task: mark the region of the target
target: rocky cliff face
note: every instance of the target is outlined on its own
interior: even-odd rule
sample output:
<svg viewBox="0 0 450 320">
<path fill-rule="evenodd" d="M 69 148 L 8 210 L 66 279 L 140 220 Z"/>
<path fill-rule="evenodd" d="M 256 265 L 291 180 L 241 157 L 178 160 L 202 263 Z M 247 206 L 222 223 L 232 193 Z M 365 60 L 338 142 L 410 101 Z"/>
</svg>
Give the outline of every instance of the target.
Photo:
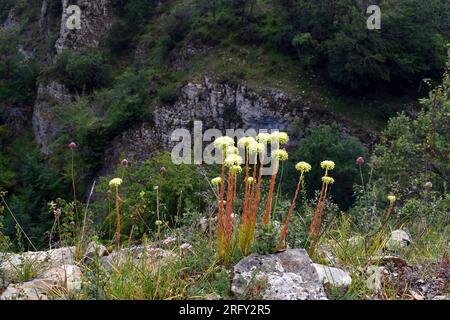
<svg viewBox="0 0 450 320">
<path fill-rule="evenodd" d="M 306 128 L 314 127 L 320 124 L 327 124 L 337 121 L 344 124 L 344 130 L 349 133 L 359 135 L 362 140 L 369 143 L 376 138 L 349 124 L 345 126 L 345 120 L 339 119 L 328 110 L 319 106 L 312 106 L 309 101 L 291 97 L 280 91 L 268 88 L 259 93 L 243 85 L 235 87 L 226 83 L 222 83 L 213 77 L 205 76 L 192 80 L 182 88 L 178 101 L 173 104 L 159 105 L 153 112 L 154 124 L 145 123 L 118 136 L 112 143 L 105 155 L 105 166 L 101 173 L 109 172 L 114 164 L 118 162 L 120 156 L 125 156 L 131 161 L 142 162 L 149 158 L 156 149 L 170 150 L 177 142 L 171 140 L 172 132 L 177 129 L 188 129 L 192 134 L 194 121 L 201 121 L 203 130 L 218 129 L 224 134 L 227 129 L 257 130 L 268 129 L 266 130 L 277 129 L 289 132 L 292 144 L 298 142 L 304 135 Z"/>
<path fill-rule="evenodd" d="M 94 48 L 98 46 L 100 40 L 111 25 L 112 13 L 110 0 L 81 0 L 75 1 L 61 0 L 63 10 L 61 18 L 60 34 L 55 46 L 58 54 L 65 50 L 79 50 L 86 47 Z M 33 111 L 32 121 L 35 138 L 43 153 L 47 155 L 51 154 L 50 142 L 56 137 L 60 129 L 58 122 L 54 115 L 54 107 L 56 104 L 65 105 L 71 102 L 72 98 L 67 88 L 62 84 L 50 78 L 47 82 L 39 84 Z M 66 10 L 69 5 L 78 5 L 81 10 L 81 29 L 75 29 L 71 30 L 67 28 L 67 20 L 70 15 Z M 41 10 L 41 20 L 44 20 L 47 5 L 45 0 Z"/>
<path fill-rule="evenodd" d="M 65 86 L 55 81 L 49 81 L 51 82 L 39 84 L 38 88 L 37 97 L 35 103 L 32 120 L 33 132 L 37 143 L 41 148 L 43 154 L 48 155 L 51 153 L 50 144 L 60 131 L 60 127 L 57 120 L 55 118 L 54 105 L 66 105 L 72 101 L 72 97 Z"/>
<path fill-rule="evenodd" d="M 109 28 L 111 24 L 112 14 L 111 4 L 109 0 L 78 0 L 76 1 L 62 0 L 62 4 L 63 10 L 61 20 L 60 35 L 55 45 L 57 52 L 59 53 L 66 49 L 77 50 L 87 47 L 98 47 L 99 42 L 105 33 Z M 80 7 L 81 11 L 81 29 L 72 29 L 72 30 L 67 27 L 67 20 L 71 14 L 67 12 L 67 8 L 71 5 L 76 5 Z"/>
</svg>

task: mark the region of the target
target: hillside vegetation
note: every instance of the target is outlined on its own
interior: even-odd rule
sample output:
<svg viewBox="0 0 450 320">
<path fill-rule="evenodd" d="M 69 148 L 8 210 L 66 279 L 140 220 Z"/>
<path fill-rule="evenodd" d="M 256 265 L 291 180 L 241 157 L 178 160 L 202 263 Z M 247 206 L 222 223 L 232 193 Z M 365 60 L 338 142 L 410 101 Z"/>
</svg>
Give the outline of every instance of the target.
<svg viewBox="0 0 450 320">
<path fill-rule="evenodd" d="M 103 244 L 109 253 L 136 245 L 155 246 L 180 257 L 163 266 L 134 265 L 132 259 L 109 274 L 99 261 L 82 262 L 84 288 L 58 297 L 86 299 L 155 299 L 230 298 L 231 267 L 250 253 L 269 254 L 291 248 L 306 248 L 312 260 L 348 271 L 353 281 L 346 291 L 328 288 L 329 299 L 415 299 L 419 280 L 430 282 L 435 275 L 448 280 L 448 272 L 439 273 L 448 266 L 449 206 L 449 86 L 450 2 L 442 0 L 364 1 L 253 0 L 179 1 L 117 0 L 103 1 L 110 12 L 102 18 L 107 30 L 94 39 L 63 38 L 67 47 L 59 52 L 54 47 L 62 40 L 61 17 L 63 10 L 60 0 L 40 1 L 7 0 L 0 3 L 0 252 L 21 252 L 75 246 L 78 261 L 90 243 Z M 185 86 L 207 76 L 231 91 L 245 89 L 268 100 L 267 91 L 289 97 L 291 111 L 305 108 L 322 121 L 288 123 L 289 144 L 278 136 L 257 141 L 277 145 L 263 150 L 279 159 L 279 171 L 268 177 L 258 177 L 258 171 L 246 163 L 246 159 L 234 159 L 232 166 L 173 164 L 169 149 L 163 147 L 142 151 L 153 156 L 142 159 L 132 159 L 123 146 L 123 135 L 145 126 L 156 143 L 162 131 L 154 114 L 161 107 L 177 109 Z M 389 278 L 377 289 L 367 287 L 367 266 L 389 254 L 403 260 L 412 269 L 410 278 Z M 367 29 L 367 5 L 378 4 L 382 11 L 382 29 Z M 410 235 L 409 246 L 389 246 L 391 231 L 401 229 Z M 448 290 L 432 283 L 433 292 L 422 297 L 448 296 Z M 21 270 L 20 281 L 28 281 L 37 270 Z M 250 141 L 232 144 L 249 153 Z M 396 266 L 387 266 L 391 275 L 401 273 Z M 227 123 L 240 123 L 231 112 Z M 232 154 L 231 142 L 222 151 Z M 257 149 L 256 159 L 262 160 L 262 150 Z M 224 148 L 219 139 L 215 149 Z M 282 108 L 271 101 L 275 110 Z"/>
</svg>

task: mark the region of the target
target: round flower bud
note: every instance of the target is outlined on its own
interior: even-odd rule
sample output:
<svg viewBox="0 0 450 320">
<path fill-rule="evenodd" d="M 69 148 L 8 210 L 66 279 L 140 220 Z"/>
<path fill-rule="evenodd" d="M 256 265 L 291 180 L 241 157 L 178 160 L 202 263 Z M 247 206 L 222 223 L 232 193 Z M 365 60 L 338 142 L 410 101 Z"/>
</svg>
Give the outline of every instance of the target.
<svg viewBox="0 0 450 320">
<path fill-rule="evenodd" d="M 362 157 L 358 157 L 356 160 L 356 164 L 361 166 L 362 165 L 365 163 L 365 159 Z"/>
<path fill-rule="evenodd" d="M 71 150 L 75 150 L 77 147 L 76 143 L 75 142 L 71 142 L 68 146 Z"/>
<path fill-rule="evenodd" d="M 390 195 L 387 197 L 389 202 L 392 204 L 394 204 L 396 201 L 396 197 L 392 195 Z"/>
</svg>

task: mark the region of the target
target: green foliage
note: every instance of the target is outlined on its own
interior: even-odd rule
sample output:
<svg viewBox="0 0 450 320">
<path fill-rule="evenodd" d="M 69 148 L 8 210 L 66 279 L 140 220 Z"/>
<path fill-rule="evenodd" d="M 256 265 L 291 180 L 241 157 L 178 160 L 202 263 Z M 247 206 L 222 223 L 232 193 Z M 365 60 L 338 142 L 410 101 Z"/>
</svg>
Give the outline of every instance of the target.
<svg viewBox="0 0 450 320">
<path fill-rule="evenodd" d="M 171 86 L 167 86 L 160 89 L 160 90 L 158 93 L 159 98 L 161 102 L 169 104 L 174 102 L 178 99 L 178 95 L 177 90 L 175 87 Z"/>
<path fill-rule="evenodd" d="M 449 1 L 439 0 L 424 2 L 420 0 L 392 1 L 383 1 L 379 3 L 382 11 L 381 31 L 368 30 L 366 26 L 367 17 L 365 13 L 366 5 L 359 1 L 341 0 L 337 1 L 275 0 L 278 17 L 273 20 L 272 32 L 265 32 L 269 37 L 269 42 L 279 43 L 284 42 L 280 47 L 291 52 L 290 42 L 297 49 L 299 35 L 310 34 L 312 39 L 316 43 L 313 56 L 326 59 L 330 78 L 337 83 L 351 89 L 361 89 L 373 84 L 410 81 L 417 81 L 425 74 L 435 75 L 444 67 L 446 57 L 445 46 L 450 36 Z"/>
<path fill-rule="evenodd" d="M 53 72 L 69 87 L 80 92 L 85 90 L 89 92 L 96 88 L 102 87 L 108 85 L 111 81 L 111 71 L 101 54 L 91 51 L 87 51 L 78 52 L 66 50 L 57 56 L 57 60 Z"/>
<path fill-rule="evenodd" d="M 354 137 L 345 135 L 336 123 L 331 125 L 322 125 L 314 129 L 308 129 L 306 133 L 306 137 L 300 141 L 299 146 L 291 152 L 290 159 L 296 162 L 289 162 L 287 169 L 287 176 L 297 176 L 294 169 L 295 163 L 299 161 L 305 161 L 311 164 L 313 168 L 306 178 L 306 188 L 310 197 L 314 195 L 315 190 L 320 189 L 323 171 L 320 167 L 320 163 L 324 160 L 331 160 L 336 163 L 336 167 L 330 174 L 335 180 L 338 187 L 332 188 L 333 200 L 343 208 L 347 208 L 353 203 L 352 192 L 354 183 L 359 180 L 359 169 L 355 162 L 359 156 L 367 157 L 367 149 Z M 296 181 L 293 178 L 285 181 L 289 190 L 294 190 Z"/>
<path fill-rule="evenodd" d="M 35 246 L 41 246 L 45 243 L 46 237 L 46 232 L 50 230 L 53 218 L 48 212 L 47 204 L 51 199 L 64 195 L 67 188 L 61 184 L 61 178 L 58 170 L 50 164 L 45 162 L 40 154 L 29 142 L 27 136 L 16 141 L 10 148 L 8 155 L 8 159 L 21 159 L 21 161 L 15 161 L 11 162 L 11 170 L 15 172 L 16 176 L 16 182 L 10 189 L 10 194 L 7 198 L 8 203 L 11 210 L 28 236 L 29 236 Z M 16 234 L 15 223 L 10 214 L 6 214 L 4 223 L 5 227 L 4 233 L 14 241 Z"/>
<path fill-rule="evenodd" d="M 424 188 L 424 183 L 431 182 L 433 190 L 443 192 L 447 190 L 450 173 L 448 153 L 450 146 L 448 126 L 450 122 L 450 82 L 448 72 L 444 75 L 443 84 L 432 90 L 429 96 L 421 101 L 422 109 L 416 118 L 412 119 L 403 113 L 390 120 L 387 129 L 383 132 L 382 141 L 376 148 L 372 164 L 376 181 L 380 189 L 389 190 L 395 190 L 396 194 L 402 198 L 414 195 Z"/>
<path fill-rule="evenodd" d="M 199 179 L 198 172 L 189 165 L 174 165 L 169 154 L 161 154 L 139 166 L 124 167 L 120 165 L 111 177 L 123 177 L 123 183 L 120 187 L 121 202 L 122 230 L 125 237 L 130 235 L 132 226 L 134 225 L 134 237 L 139 237 L 155 228 L 155 221 L 159 220 L 170 225 L 181 223 L 181 217 L 192 210 L 204 210 L 206 200 L 201 193 L 207 189 L 207 180 Z M 115 222 L 114 199 L 107 196 L 109 188 L 108 183 L 110 178 L 103 177 L 98 190 L 102 198 L 93 205 L 96 216 L 103 221 L 103 229 L 110 237 L 115 231 Z M 164 174 L 159 170 L 163 167 L 167 169 Z"/>
<path fill-rule="evenodd" d="M 0 118 L 7 107 L 18 105 L 23 105 L 31 103 L 33 99 L 36 76 L 36 68 L 32 61 L 28 60 L 19 50 L 16 32 L 12 32 L 10 31 L 0 31 L 0 114 Z"/>
</svg>

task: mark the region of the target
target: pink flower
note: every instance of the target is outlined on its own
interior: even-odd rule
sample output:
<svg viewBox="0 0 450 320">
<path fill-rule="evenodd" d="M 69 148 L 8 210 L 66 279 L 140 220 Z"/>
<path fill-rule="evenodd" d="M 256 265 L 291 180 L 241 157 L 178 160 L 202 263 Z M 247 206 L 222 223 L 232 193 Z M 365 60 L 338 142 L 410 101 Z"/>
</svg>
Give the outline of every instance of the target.
<svg viewBox="0 0 450 320">
<path fill-rule="evenodd" d="M 358 157 L 356 160 L 356 164 L 361 166 L 362 165 L 365 163 L 365 159 L 362 157 Z"/>
<path fill-rule="evenodd" d="M 124 167 L 128 167 L 129 165 L 129 161 L 127 159 L 123 159 L 121 163 Z"/>
<path fill-rule="evenodd" d="M 71 150 L 75 150 L 77 147 L 76 143 L 75 142 L 71 142 L 68 146 Z"/>
<path fill-rule="evenodd" d="M 168 171 L 167 170 L 165 167 L 161 167 L 160 169 L 160 173 L 163 174 L 164 174 Z"/>
</svg>

